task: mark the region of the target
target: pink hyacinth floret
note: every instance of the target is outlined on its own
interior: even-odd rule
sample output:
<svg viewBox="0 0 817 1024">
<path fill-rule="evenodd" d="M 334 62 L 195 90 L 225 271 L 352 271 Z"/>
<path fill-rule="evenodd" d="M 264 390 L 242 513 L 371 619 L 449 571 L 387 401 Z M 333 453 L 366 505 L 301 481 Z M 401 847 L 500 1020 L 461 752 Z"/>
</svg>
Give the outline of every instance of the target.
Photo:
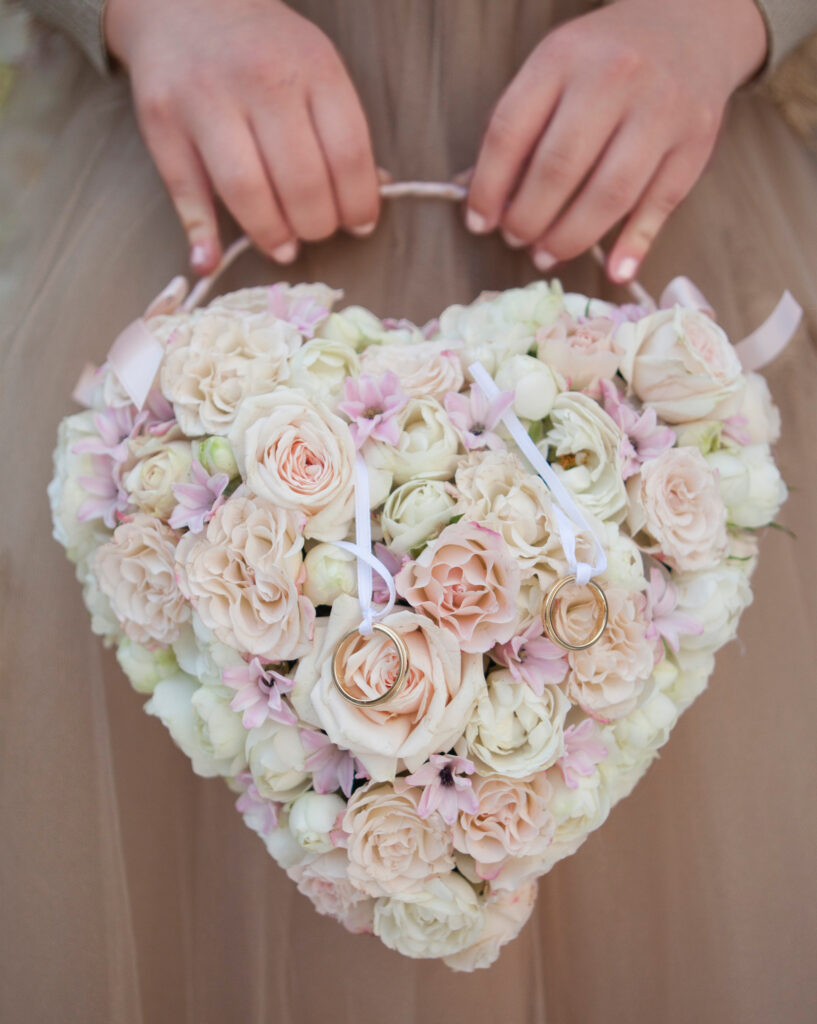
<svg viewBox="0 0 817 1024">
<path fill-rule="evenodd" d="M 268 836 L 278 825 L 278 816 L 283 803 L 266 800 L 259 792 L 250 772 L 243 772 L 237 777 L 237 781 L 246 787 L 237 799 L 235 804 L 236 808 L 243 816 L 248 826 L 261 836 Z"/>
<path fill-rule="evenodd" d="M 350 420 L 350 430 L 356 448 L 360 449 L 369 438 L 396 446 L 401 436 L 396 416 L 409 400 L 401 386 L 398 378 L 391 370 L 380 376 L 363 375 L 358 378 L 347 377 L 344 383 L 345 400 L 337 406 Z"/>
<path fill-rule="evenodd" d="M 722 427 L 722 435 L 740 445 L 748 445 L 752 443 L 752 436 L 748 428 L 748 418 L 742 415 L 734 415 L 724 420 Z"/>
<path fill-rule="evenodd" d="M 537 695 L 542 696 L 546 685 L 559 685 L 564 679 L 568 670 L 567 654 L 564 650 L 543 635 L 542 623 L 536 619 L 523 633 L 519 634 L 506 643 L 495 646 L 491 653 L 496 662 L 508 668 L 514 680 L 528 685 Z"/>
<path fill-rule="evenodd" d="M 270 669 L 264 669 L 259 657 L 254 657 L 247 663 L 240 666 L 228 667 L 222 671 L 222 681 L 227 686 L 237 692 L 230 704 L 231 710 L 243 712 L 242 723 L 246 729 L 257 728 L 269 718 L 280 723 L 291 725 L 297 721 L 297 717 L 291 709 L 283 700 L 283 695 L 291 691 L 295 684 L 292 680 Z"/>
<path fill-rule="evenodd" d="M 200 533 L 215 512 L 225 501 L 224 492 L 229 483 L 229 476 L 225 473 L 218 473 L 211 476 L 197 459 L 192 462 L 191 469 L 192 483 L 180 483 L 171 485 L 178 503 L 169 518 L 169 525 L 174 529 L 188 528 L 192 533 Z"/>
<path fill-rule="evenodd" d="M 588 718 L 579 724 L 570 726 L 564 732 L 565 752 L 557 762 L 562 774 L 566 786 L 571 789 L 577 789 L 579 778 L 592 775 L 596 765 L 602 762 L 608 755 L 608 750 L 601 740 L 596 723 Z"/>
<path fill-rule="evenodd" d="M 675 653 L 679 650 L 680 635 L 701 635 L 704 630 L 703 623 L 693 617 L 676 611 L 677 601 L 677 591 L 669 577 L 657 567 L 653 566 L 650 571 L 650 577 L 646 592 L 647 602 L 646 610 L 650 623 L 646 636 L 653 641 L 661 637 Z"/>
<path fill-rule="evenodd" d="M 625 480 L 637 472 L 643 462 L 656 457 L 674 446 L 676 438 L 673 429 L 658 424 L 656 411 L 649 407 L 639 412 L 624 400 L 615 384 L 609 380 L 601 380 L 600 384 L 603 408 L 625 434 L 620 453 L 623 459 L 624 467 L 622 475 Z"/>
<path fill-rule="evenodd" d="M 317 328 L 329 314 L 329 309 L 310 296 L 293 296 L 289 294 L 287 286 L 283 282 L 269 287 L 269 310 L 275 316 L 291 324 L 305 337 L 312 338 Z"/>
<path fill-rule="evenodd" d="M 513 404 L 515 394 L 511 391 L 503 392 L 490 402 L 478 385 L 472 383 L 469 396 L 456 392 L 447 392 L 444 398 L 444 405 L 451 422 L 460 434 L 466 449 L 471 450 L 487 448 L 493 450 L 501 449 L 506 446 L 499 435 L 494 432 L 506 410 Z"/>
<path fill-rule="evenodd" d="M 460 812 L 476 814 L 480 806 L 469 777 L 475 770 L 475 766 L 469 759 L 455 755 L 431 754 L 428 761 L 415 772 L 405 777 L 402 782 L 410 786 L 420 786 L 424 788 L 417 810 L 419 817 L 426 818 L 437 810 L 448 825 L 452 825 Z"/>
<path fill-rule="evenodd" d="M 305 760 L 305 768 L 313 774 L 313 788 L 318 794 L 333 793 L 339 788 L 348 799 L 351 795 L 354 779 L 369 779 L 369 774 L 359 760 L 349 751 L 335 745 L 326 734 L 315 730 L 301 729 L 300 733 L 302 744 L 309 752 Z"/>
</svg>

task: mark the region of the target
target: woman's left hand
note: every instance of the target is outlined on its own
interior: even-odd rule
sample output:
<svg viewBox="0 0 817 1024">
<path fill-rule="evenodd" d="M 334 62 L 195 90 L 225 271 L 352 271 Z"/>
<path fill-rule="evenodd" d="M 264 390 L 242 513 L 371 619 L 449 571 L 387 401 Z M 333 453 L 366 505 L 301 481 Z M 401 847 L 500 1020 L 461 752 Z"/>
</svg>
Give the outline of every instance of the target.
<svg viewBox="0 0 817 1024">
<path fill-rule="evenodd" d="M 695 184 L 711 154 L 730 94 L 762 66 L 767 48 L 765 25 L 753 0 L 620 0 L 556 28 L 538 45 L 497 103 L 484 137 L 469 192 L 466 224 L 478 234 L 499 228 L 510 246 L 529 247 L 535 264 L 542 272 L 587 250 L 624 217 L 626 221 L 608 258 L 608 274 L 619 283 L 633 278 L 665 220 Z"/>
</svg>

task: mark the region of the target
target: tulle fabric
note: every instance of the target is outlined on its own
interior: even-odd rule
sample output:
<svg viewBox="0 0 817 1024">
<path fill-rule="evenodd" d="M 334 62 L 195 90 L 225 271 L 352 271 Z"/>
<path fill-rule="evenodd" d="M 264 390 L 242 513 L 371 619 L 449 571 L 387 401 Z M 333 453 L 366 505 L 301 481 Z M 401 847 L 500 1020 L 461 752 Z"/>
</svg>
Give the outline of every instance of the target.
<svg viewBox="0 0 817 1024">
<path fill-rule="evenodd" d="M 755 327 L 787 285 L 806 307 L 806 326 L 767 375 L 784 417 L 778 460 L 794 491 L 781 517 L 797 538 L 769 529 L 739 642 L 721 653 L 709 692 L 686 714 L 646 779 L 578 853 L 542 881 L 535 915 L 491 969 L 464 976 L 433 962 L 410 961 L 319 916 L 240 821 L 226 786 L 196 778 L 157 720 L 146 717 L 111 654 L 91 635 L 73 570 L 51 538 L 46 491 L 57 422 L 72 409 L 69 392 L 85 360 L 101 360 L 114 336 L 185 263 L 184 239 L 136 132 L 123 82 L 100 82 L 87 75 L 75 86 L 72 117 L 56 135 L 50 167 L 18 216 L 26 231 L 0 268 L 12 287 L 2 310 L 0 462 L 2 473 L 2 739 L 0 769 L 3 820 L 0 1020 L 24 1024 L 52 1022 L 305 1024 L 326 1019 L 341 1024 L 502 1021 L 556 1024 L 811 1021 L 817 1009 L 812 973 L 817 933 L 813 911 L 815 666 L 817 662 L 814 541 L 817 366 L 817 167 L 762 98 L 738 98 L 712 166 L 664 233 L 641 278 L 654 292 L 680 271 L 695 278 L 734 337 Z M 470 165 L 490 106 L 529 50 L 555 20 L 577 12 L 579 5 L 484 0 L 315 2 L 297 5 L 326 29 L 344 54 L 369 112 L 379 161 L 401 177 L 446 178 Z M 393 202 L 374 238 L 309 246 L 287 279 L 327 281 L 379 313 L 425 320 L 450 303 L 533 279 L 527 257 L 465 233 L 457 210 L 437 202 Z M 589 258 L 564 270 L 566 286 L 614 297 Z M 281 274 L 257 257 L 244 257 L 223 285 L 276 280 Z"/>
</svg>

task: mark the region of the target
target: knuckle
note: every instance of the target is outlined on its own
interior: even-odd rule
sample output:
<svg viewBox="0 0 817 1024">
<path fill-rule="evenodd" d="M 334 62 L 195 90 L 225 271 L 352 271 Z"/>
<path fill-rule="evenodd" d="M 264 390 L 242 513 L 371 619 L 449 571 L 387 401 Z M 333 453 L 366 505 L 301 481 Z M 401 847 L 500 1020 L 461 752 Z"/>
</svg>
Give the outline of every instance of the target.
<svg viewBox="0 0 817 1024">
<path fill-rule="evenodd" d="M 657 192 L 653 199 L 652 205 L 659 215 L 664 218 L 673 212 L 681 203 L 685 195 L 684 191 L 679 186 L 668 185 Z"/>
<path fill-rule="evenodd" d="M 225 198 L 229 198 L 243 205 L 254 202 L 261 196 L 264 190 L 263 182 L 256 176 L 246 171 L 240 166 L 236 166 L 225 172 L 220 181 L 220 191 Z"/>
<path fill-rule="evenodd" d="M 520 132 L 515 120 L 510 113 L 500 106 L 495 111 L 490 121 L 486 132 L 485 141 L 487 146 L 498 151 L 508 148 L 514 148 L 520 137 Z"/>
<path fill-rule="evenodd" d="M 609 175 L 604 181 L 599 183 L 598 189 L 599 199 L 605 210 L 622 212 L 631 206 L 635 198 L 633 184 L 634 177 L 624 172 Z"/>
<path fill-rule="evenodd" d="M 713 138 L 717 133 L 720 121 L 720 117 L 719 112 L 714 105 L 706 103 L 702 103 L 697 106 L 694 117 L 693 129 L 696 136 L 707 140 Z"/>
<path fill-rule="evenodd" d="M 573 184 L 578 174 L 577 160 L 572 146 L 562 145 L 563 146 L 547 148 L 543 151 L 539 160 L 538 177 L 552 183 L 567 186 Z"/>
<path fill-rule="evenodd" d="M 607 71 L 614 79 L 628 81 L 637 77 L 645 69 L 646 59 L 642 53 L 634 47 L 626 45 L 620 45 L 608 52 L 607 61 Z"/>
<path fill-rule="evenodd" d="M 153 86 L 139 94 L 138 106 L 140 117 L 151 127 L 166 125 L 173 118 L 175 102 L 173 91 L 166 87 Z"/>
</svg>

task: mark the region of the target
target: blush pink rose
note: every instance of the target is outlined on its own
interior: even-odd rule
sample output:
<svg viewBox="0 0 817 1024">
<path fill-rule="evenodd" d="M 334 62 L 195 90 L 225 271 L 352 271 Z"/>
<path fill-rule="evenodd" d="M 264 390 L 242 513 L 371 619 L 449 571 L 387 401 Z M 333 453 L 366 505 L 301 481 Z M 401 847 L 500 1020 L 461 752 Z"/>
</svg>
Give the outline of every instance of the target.
<svg viewBox="0 0 817 1024">
<path fill-rule="evenodd" d="M 486 652 L 497 643 L 506 643 L 515 633 L 517 621 L 517 601 L 521 580 L 520 567 L 500 535 L 474 522 L 461 522 L 447 527 L 433 543 L 427 547 L 416 561 L 405 563 L 395 581 L 398 592 L 414 608 L 454 634 L 463 650 L 472 653 Z"/>
<path fill-rule="evenodd" d="M 372 933 L 374 900 L 352 884 L 348 876 L 348 857 L 341 848 L 324 854 L 309 862 L 296 864 L 287 869 L 287 874 L 296 884 L 299 891 L 310 899 L 318 913 L 330 916 L 341 922 L 351 933 Z"/>
<path fill-rule="evenodd" d="M 606 317 L 598 317 L 582 321 L 575 320 L 566 313 L 562 313 L 556 323 L 542 328 L 536 334 L 538 358 L 565 377 L 571 389 L 578 390 L 597 388 L 599 380 L 612 378 L 617 373 L 620 357 L 614 346 L 615 321 Z"/>
</svg>

